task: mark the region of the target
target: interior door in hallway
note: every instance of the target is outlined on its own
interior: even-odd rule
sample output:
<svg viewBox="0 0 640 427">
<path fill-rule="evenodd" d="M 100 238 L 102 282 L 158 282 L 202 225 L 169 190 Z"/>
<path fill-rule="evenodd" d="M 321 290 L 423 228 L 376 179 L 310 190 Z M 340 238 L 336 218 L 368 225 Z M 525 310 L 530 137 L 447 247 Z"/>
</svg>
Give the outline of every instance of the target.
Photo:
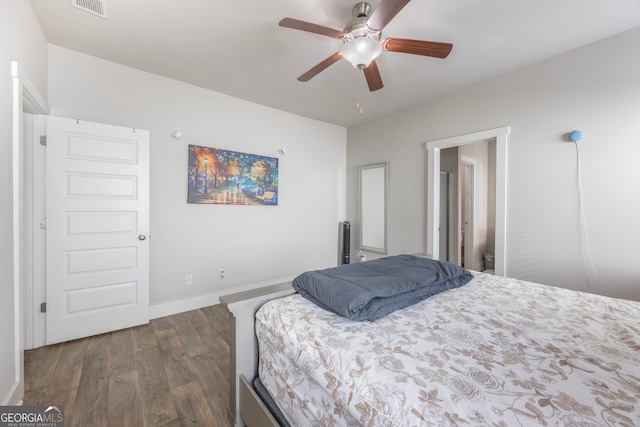
<svg viewBox="0 0 640 427">
<path fill-rule="evenodd" d="M 149 215 L 149 131 L 48 116 L 47 121 L 47 138 L 46 207 L 47 221 L 46 244 L 46 343 L 51 344 L 147 323 L 149 318 L 149 248 L 148 243 Z"/>
</svg>

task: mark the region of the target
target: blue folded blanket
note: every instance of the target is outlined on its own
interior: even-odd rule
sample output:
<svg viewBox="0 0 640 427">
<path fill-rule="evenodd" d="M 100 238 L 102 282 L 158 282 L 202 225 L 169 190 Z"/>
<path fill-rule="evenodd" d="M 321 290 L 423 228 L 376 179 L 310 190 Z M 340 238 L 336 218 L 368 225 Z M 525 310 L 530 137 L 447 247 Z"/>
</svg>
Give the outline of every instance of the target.
<svg viewBox="0 0 640 427">
<path fill-rule="evenodd" d="M 406 307 L 445 290 L 460 287 L 474 278 L 470 272 L 454 264 L 408 255 L 397 255 L 370 261 L 321 270 L 305 272 L 294 279 L 293 288 L 301 295 L 323 308 L 353 320 L 360 321 L 365 320 L 374 321 L 398 309 Z"/>
</svg>

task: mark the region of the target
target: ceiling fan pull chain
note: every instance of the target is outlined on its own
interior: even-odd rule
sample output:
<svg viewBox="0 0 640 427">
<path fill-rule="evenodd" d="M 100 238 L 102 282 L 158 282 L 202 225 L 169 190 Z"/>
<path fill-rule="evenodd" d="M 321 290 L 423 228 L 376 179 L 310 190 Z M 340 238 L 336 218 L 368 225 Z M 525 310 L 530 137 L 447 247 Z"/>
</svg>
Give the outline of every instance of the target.
<svg viewBox="0 0 640 427">
<path fill-rule="evenodd" d="M 366 92 L 363 90 L 366 84 L 366 79 L 362 70 L 359 70 L 359 75 L 357 78 L 358 80 L 356 86 L 357 87 L 356 91 L 357 93 L 356 98 L 357 98 L 355 107 L 359 114 L 363 116 L 363 109 L 358 99 L 362 99 L 363 95 L 366 96 Z"/>
</svg>

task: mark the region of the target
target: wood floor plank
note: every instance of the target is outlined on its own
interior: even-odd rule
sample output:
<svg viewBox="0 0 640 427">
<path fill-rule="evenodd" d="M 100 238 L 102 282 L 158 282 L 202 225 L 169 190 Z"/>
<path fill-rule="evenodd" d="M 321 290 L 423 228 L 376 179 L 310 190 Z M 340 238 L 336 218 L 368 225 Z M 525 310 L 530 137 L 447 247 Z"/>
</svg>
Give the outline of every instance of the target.
<svg viewBox="0 0 640 427">
<path fill-rule="evenodd" d="M 216 328 L 209 324 L 210 325 L 203 325 L 196 328 L 196 330 L 199 334 L 204 343 L 208 346 L 209 350 L 215 352 L 222 358 L 225 354 L 229 353 L 230 349 L 228 343 L 222 335 L 218 333 Z"/>
<path fill-rule="evenodd" d="M 208 318 L 200 308 L 196 310 L 192 310 L 184 313 L 187 317 L 190 323 L 195 327 L 210 323 Z"/>
<path fill-rule="evenodd" d="M 218 418 L 222 418 L 226 417 L 228 404 L 224 401 L 229 398 L 230 387 L 229 383 L 217 365 L 217 360 L 210 354 L 201 354 L 189 360 L 196 371 L 200 373 L 198 377 L 198 381 L 202 389 L 206 399 L 214 416 Z"/>
<path fill-rule="evenodd" d="M 224 337 L 228 345 L 230 321 L 228 311 L 222 305 L 218 304 L 218 305 L 211 306 L 201 309 L 205 315 L 209 318 L 213 327 L 218 331 L 220 335 Z"/>
<path fill-rule="evenodd" d="M 165 317 L 157 318 L 150 321 L 150 325 L 152 326 L 155 333 L 165 330 L 170 329 L 174 327 L 174 325 L 171 319 L 171 316 L 167 316 Z"/>
<path fill-rule="evenodd" d="M 84 359 L 84 370 L 100 369 L 104 370 L 108 370 L 110 362 L 111 342 L 111 333 L 91 337 L 93 339 L 88 340 L 87 348 Z"/>
<path fill-rule="evenodd" d="M 168 329 L 157 331 L 155 335 L 157 338 L 159 347 L 164 358 L 180 360 L 185 354 L 185 350 L 182 346 L 182 344 L 175 329 L 171 328 L 172 329 Z"/>
<path fill-rule="evenodd" d="M 168 383 L 170 388 L 179 387 L 194 381 L 198 378 L 194 373 L 187 357 L 184 356 L 179 359 L 168 359 L 164 361 L 164 368 L 167 375 Z"/>
<path fill-rule="evenodd" d="M 170 394 L 168 382 L 164 366 L 164 362 L 159 347 L 152 347 L 140 351 L 136 353 L 136 359 L 138 387 L 143 404 L 142 409 L 144 425 L 149 426 L 158 426 L 167 424 L 177 420 L 177 413 Z"/>
<path fill-rule="evenodd" d="M 196 329 L 209 349 L 208 353 L 212 355 L 215 360 L 220 370 L 224 375 L 227 381 L 229 381 L 230 371 L 230 350 L 226 341 L 215 331 L 217 330 L 210 325 L 202 325 Z"/>
<path fill-rule="evenodd" d="M 175 328 L 176 333 L 182 345 L 184 352 L 188 357 L 191 357 L 208 352 L 208 348 L 198 333 L 194 325 L 189 321 L 181 323 L 176 323 Z"/>
<path fill-rule="evenodd" d="M 102 366 L 101 359 L 94 356 L 89 360 L 97 364 L 88 369 L 83 369 L 79 385 L 77 390 L 76 405 L 75 409 L 78 413 L 79 419 L 78 418 L 79 425 L 86 426 L 108 426 L 107 420 L 108 408 L 109 386 L 109 373 L 108 362 Z"/>
<path fill-rule="evenodd" d="M 135 352 L 135 343 L 133 337 L 133 333 L 132 329 L 125 329 L 112 333 L 111 346 L 111 376 L 122 375 L 136 371 Z"/>
<path fill-rule="evenodd" d="M 190 322 L 190 317 L 189 312 L 181 312 L 167 317 L 167 319 L 171 321 L 174 328 L 179 324 L 183 323 L 187 323 Z"/>
<path fill-rule="evenodd" d="M 164 371 L 162 361 L 162 356 L 158 347 L 150 347 L 136 352 L 135 358 L 136 364 L 136 369 L 141 387 L 149 388 L 154 387 L 162 387 L 168 390 L 167 376 Z"/>
<path fill-rule="evenodd" d="M 36 404 L 39 406 L 49 406 L 53 405 L 58 406 L 62 406 L 64 410 L 65 425 L 70 426 L 79 426 L 79 417 L 80 411 L 76 410 L 77 388 L 74 389 L 62 390 L 53 390 L 54 394 L 47 396 L 46 395 L 44 400 Z"/>
<path fill-rule="evenodd" d="M 153 388 L 163 390 L 168 390 L 168 383 L 166 373 L 164 369 L 163 360 L 159 347 L 152 347 L 136 352 L 135 359 L 136 365 L 136 369 L 138 373 L 138 380 L 142 388 L 148 389 Z"/>
<path fill-rule="evenodd" d="M 173 397 L 170 391 L 168 390 L 161 392 L 154 392 L 147 390 L 141 390 L 141 397 L 143 402 L 144 402 L 142 407 L 144 422 L 143 426 L 179 425 L 178 414 L 176 410 Z"/>
<path fill-rule="evenodd" d="M 193 381 L 197 378 L 193 373 L 184 349 L 175 329 L 162 330 L 156 333 L 160 349 L 163 359 L 164 368 L 167 375 L 168 383 L 170 388 L 179 387 Z"/>
<path fill-rule="evenodd" d="M 82 371 L 84 367 L 84 360 L 86 356 L 87 346 L 87 341 L 83 339 L 65 343 L 63 347 L 57 364 L 56 365 L 54 374 L 51 379 L 52 384 L 59 389 L 64 390 L 70 390 L 77 389 L 79 385 Z"/>
<path fill-rule="evenodd" d="M 45 387 L 51 383 L 51 379 L 54 374 L 56 366 L 65 343 L 61 343 L 45 347 L 41 349 L 33 350 L 25 352 L 25 369 L 32 373 L 28 378 L 25 378 L 25 388 L 31 390 Z"/>
<path fill-rule="evenodd" d="M 139 351 L 148 348 L 157 346 L 157 340 L 154 333 L 154 330 L 151 324 L 146 324 L 132 328 L 132 332 L 134 340 L 134 346 L 136 351 Z"/>
<path fill-rule="evenodd" d="M 137 372 L 133 371 L 124 374 L 116 375 L 111 377 L 109 383 L 109 390 L 108 413 L 109 425 L 117 425 L 123 427 L 136 427 L 144 425 L 143 407 L 140 394 L 138 389 Z"/>
<path fill-rule="evenodd" d="M 182 425 L 200 425 L 212 427 L 220 426 L 219 421 L 211 412 L 198 382 L 195 381 L 173 389 L 172 394 L 174 397 L 179 419 Z"/>
</svg>

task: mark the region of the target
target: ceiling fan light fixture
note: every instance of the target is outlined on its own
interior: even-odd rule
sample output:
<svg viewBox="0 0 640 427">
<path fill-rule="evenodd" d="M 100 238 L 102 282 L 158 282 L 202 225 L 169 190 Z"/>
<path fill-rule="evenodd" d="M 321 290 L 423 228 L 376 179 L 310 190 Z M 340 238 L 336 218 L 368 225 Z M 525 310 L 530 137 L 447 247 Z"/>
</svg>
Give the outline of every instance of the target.
<svg viewBox="0 0 640 427">
<path fill-rule="evenodd" d="M 383 49 L 379 41 L 365 36 L 366 37 L 358 37 L 348 41 L 344 44 L 340 52 L 342 56 L 346 59 L 356 68 L 361 69 L 365 68 L 382 53 Z"/>
</svg>

